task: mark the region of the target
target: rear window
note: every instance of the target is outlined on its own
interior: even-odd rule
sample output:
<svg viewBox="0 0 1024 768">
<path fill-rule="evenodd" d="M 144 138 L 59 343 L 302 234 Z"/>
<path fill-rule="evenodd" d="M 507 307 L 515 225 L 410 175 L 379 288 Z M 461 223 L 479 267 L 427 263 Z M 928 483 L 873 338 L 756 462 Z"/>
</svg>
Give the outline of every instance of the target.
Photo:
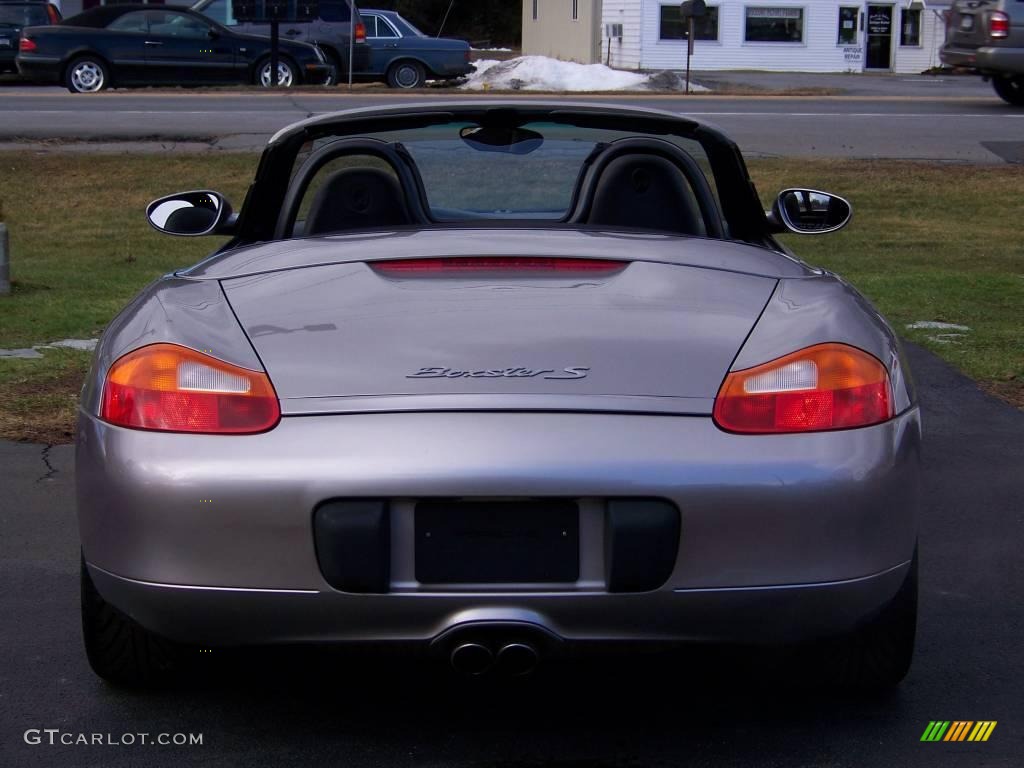
<svg viewBox="0 0 1024 768">
<path fill-rule="evenodd" d="M 199 12 L 225 27 L 236 26 L 237 22 L 233 14 L 232 4 L 231 0 L 215 0 L 198 10 Z"/>
<path fill-rule="evenodd" d="M 409 152 L 421 177 L 431 217 L 438 222 L 470 221 L 480 219 L 525 219 L 560 220 L 569 212 L 584 164 L 599 145 L 636 135 L 607 130 L 540 122 L 521 125 L 521 130 L 541 136 L 540 142 L 523 143 L 521 152 L 483 151 L 462 138 L 465 131 L 470 139 L 475 125 L 468 123 L 453 123 L 407 131 L 370 134 L 366 136 L 400 144 Z M 662 136 L 690 155 L 702 169 L 713 191 L 714 183 L 705 151 L 699 142 L 681 137 Z M 338 139 L 327 137 L 310 144 L 296 159 L 293 176 L 310 153 Z"/>
<path fill-rule="evenodd" d="M 403 17 L 396 14 L 390 17 L 393 22 L 405 36 L 412 36 L 425 37 L 424 33 L 409 22 Z"/>
<path fill-rule="evenodd" d="M 46 6 L 42 4 L 10 5 L 0 3 L 0 25 L 11 25 L 21 27 L 39 25 L 45 25 L 49 23 Z"/>
</svg>

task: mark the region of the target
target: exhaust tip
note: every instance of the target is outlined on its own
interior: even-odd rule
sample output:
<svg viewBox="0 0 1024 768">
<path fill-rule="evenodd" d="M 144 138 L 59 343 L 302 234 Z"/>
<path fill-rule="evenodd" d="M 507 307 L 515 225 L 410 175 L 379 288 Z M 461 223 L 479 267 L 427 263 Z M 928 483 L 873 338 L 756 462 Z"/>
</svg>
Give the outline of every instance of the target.
<svg viewBox="0 0 1024 768">
<path fill-rule="evenodd" d="M 522 676 L 531 673 L 537 666 L 539 662 L 539 654 L 533 646 L 523 643 L 509 643 L 501 648 L 497 656 L 496 666 L 499 672 L 511 676 Z"/>
<path fill-rule="evenodd" d="M 490 669 L 494 662 L 494 656 L 490 649 L 478 643 L 465 643 L 458 646 L 452 651 L 450 659 L 453 668 L 460 673 L 476 676 L 480 675 Z"/>
</svg>

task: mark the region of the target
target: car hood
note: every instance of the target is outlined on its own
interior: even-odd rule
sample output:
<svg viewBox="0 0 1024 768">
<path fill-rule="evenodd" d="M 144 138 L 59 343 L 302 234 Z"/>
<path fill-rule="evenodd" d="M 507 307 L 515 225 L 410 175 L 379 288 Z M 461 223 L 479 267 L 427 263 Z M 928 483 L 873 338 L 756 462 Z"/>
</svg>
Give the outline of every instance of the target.
<svg viewBox="0 0 1024 768">
<path fill-rule="evenodd" d="M 480 277 L 439 274 L 396 276 L 360 259 L 248 274 L 222 280 L 225 294 L 275 386 L 285 414 L 391 410 L 451 409 L 600 410 L 709 414 L 721 382 L 777 284 L 777 278 L 707 267 L 631 259 L 623 254 L 621 268 L 611 273 L 550 275 L 512 271 Z"/>
</svg>

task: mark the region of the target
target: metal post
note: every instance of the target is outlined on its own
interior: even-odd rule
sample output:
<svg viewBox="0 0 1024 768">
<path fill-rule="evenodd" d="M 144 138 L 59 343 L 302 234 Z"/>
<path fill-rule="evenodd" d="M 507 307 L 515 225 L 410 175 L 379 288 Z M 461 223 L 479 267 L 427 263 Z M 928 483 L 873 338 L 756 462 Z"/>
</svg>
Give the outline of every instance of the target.
<svg viewBox="0 0 1024 768">
<path fill-rule="evenodd" d="M 690 94 L 690 60 L 693 54 L 694 42 L 694 19 L 692 15 L 688 19 L 688 42 L 686 68 L 686 93 Z"/>
<path fill-rule="evenodd" d="M 278 84 L 279 50 L 279 22 L 276 17 L 271 19 L 271 86 L 275 88 Z"/>
</svg>

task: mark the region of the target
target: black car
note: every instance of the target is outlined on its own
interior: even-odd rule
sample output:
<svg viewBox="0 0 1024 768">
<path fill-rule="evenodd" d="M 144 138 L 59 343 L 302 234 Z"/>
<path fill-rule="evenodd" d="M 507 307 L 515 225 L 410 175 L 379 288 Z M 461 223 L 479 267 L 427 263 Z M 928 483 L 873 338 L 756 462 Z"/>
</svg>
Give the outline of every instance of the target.
<svg viewBox="0 0 1024 768">
<path fill-rule="evenodd" d="M 23 27 L 56 24 L 61 20 L 61 14 L 55 5 L 37 0 L 0 0 L 0 73 L 17 71 L 15 58 L 18 50 L 18 43 Z"/>
<path fill-rule="evenodd" d="M 96 92 L 112 86 L 254 83 L 271 86 L 271 47 L 269 38 L 233 32 L 186 7 L 139 5 L 102 6 L 80 14 L 51 27 L 29 27 L 23 30 L 17 61 L 20 74 L 38 81 L 62 82 L 74 93 Z M 300 42 L 281 40 L 277 82 L 284 87 L 305 83 L 322 84 L 333 80 L 335 70 L 316 46 Z"/>
<path fill-rule="evenodd" d="M 289 21 L 280 23 L 280 34 L 282 38 L 315 44 L 323 51 L 329 62 L 335 66 L 339 80 L 346 80 L 350 55 L 353 73 L 360 74 L 366 72 L 370 64 L 371 48 L 367 40 L 367 29 L 353 0 L 319 0 L 317 18 L 307 21 Z M 224 26 L 249 34 L 270 35 L 270 22 L 254 20 L 240 21 L 234 17 L 232 0 L 200 0 L 190 7 L 196 11 Z M 350 40 L 354 27 L 354 40 Z"/>
</svg>

